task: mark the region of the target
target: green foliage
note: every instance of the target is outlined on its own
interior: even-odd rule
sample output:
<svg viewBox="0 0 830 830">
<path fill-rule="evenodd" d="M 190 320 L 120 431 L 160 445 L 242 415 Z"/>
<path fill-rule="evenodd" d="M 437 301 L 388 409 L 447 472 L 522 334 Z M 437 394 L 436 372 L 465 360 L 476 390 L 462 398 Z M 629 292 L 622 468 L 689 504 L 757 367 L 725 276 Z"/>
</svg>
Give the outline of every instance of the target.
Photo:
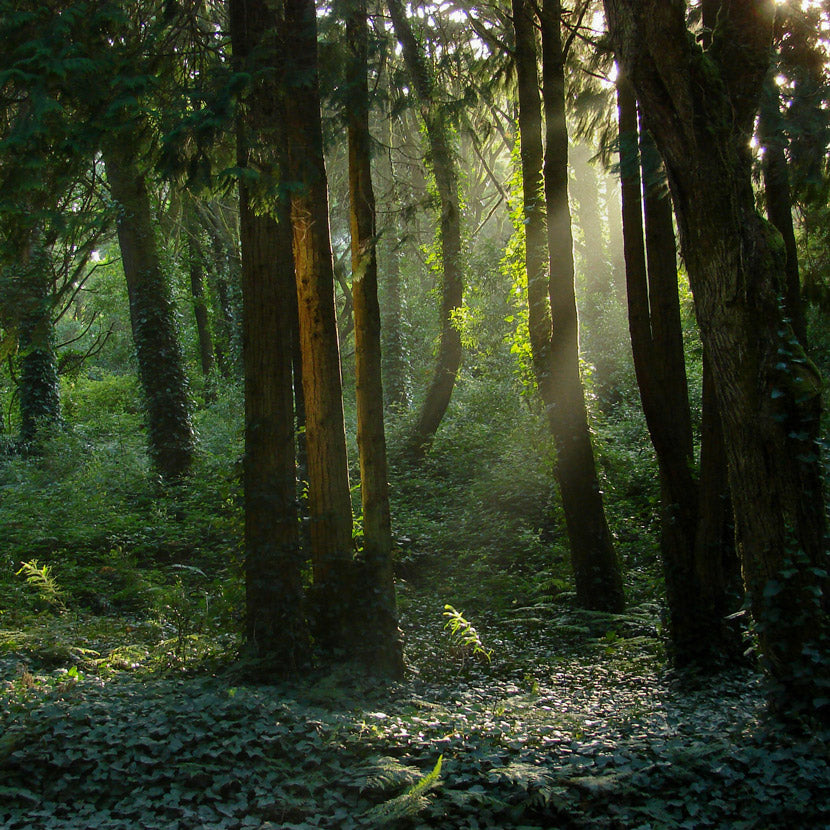
<svg viewBox="0 0 830 830">
<path fill-rule="evenodd" d="M 392 824 L 417 816 L 430 803 L 427 793 L 439 783 L 443 758 L 441 754 L 432 770 L 413 784 L 403 793 L 385 802 L 374 807 L 366 813 L 365 817 L 370 824 L 381 826 Z"/>
<path fill-rule="evenodd" d="M 449 632 L 450 638 L 450 651 L 453 657 L 459 660 L 463 665 L 467 660 L 477 658 L 487 662 L 491 662 L 492 650 L 485 648 L 475 627 L 457 610 L 451 605 L 445 604 L 443 615 L 447 620 L 444 626 L 445 630 Z"/>
<path fill-rule="evenodd" d="M 28 562 L 23 562 L 16 575 L 24 575 L 27 585 L 36 592 L 37 596 L 50 607 L 58 611 L 64 611 L 66 607 L 63 600 L 63 593 L 54 577 L 52 567 L 48 565 L 40 565 L 36 558 Z"/>
</svg>

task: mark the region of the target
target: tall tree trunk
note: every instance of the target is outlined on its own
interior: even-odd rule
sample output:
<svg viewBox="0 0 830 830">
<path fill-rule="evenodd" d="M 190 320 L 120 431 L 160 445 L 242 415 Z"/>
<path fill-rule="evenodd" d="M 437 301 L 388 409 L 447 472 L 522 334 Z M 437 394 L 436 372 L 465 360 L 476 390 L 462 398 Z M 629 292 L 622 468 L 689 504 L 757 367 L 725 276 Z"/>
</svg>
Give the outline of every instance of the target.
<svg viewBox="0 0 830 830">
<path fill-rule="evenodd" d="M 313 0 L 285 0 L 286 120 L 290 179 L 295 185 L 290 198 L 303 370 L 303 387 L 306 410 L 306 442 L 308 457 L 310 523 L 315 605 L 315 632 L 322 646 L 330 650 L 342 649 L 353 654 L 356 635 L 355 622 L 351 614 L 353 588 L 352 521 L 342 401 L 339 353 L 334 296 L 334 275 L 329 229 L 327 182 L 324 164 L 317 62 L 317 27 Z"/>
<path fill-rule="evenodd" d="M 233 242 L 228 235 L 221 218 L 222 208 L 218 203 L 214 202 L 206 209 L 200 212 L 203 226 L 210 238 L 213 266 L 208 272 L 214 300 L 215 335 L 213 340 L 216 360 L 220 373 L 224 378 L 231 378 L 231 364 L 236 362 L 235 347 L 237 325 L 230 293 L 229 283 L 234 277 L 234 265 L 235 253 L 229 250 Z"/>
<path fill-rule="evenodd" d="M 376 250 L 376 222 L 375 199 L 372 180 L 369 123 L 368 56 L 368 26 L 365 0 L 351 0 L 346 25 L 349 59 L 346 81 L 347 93 L 351 254 L 355 333 L 355 363 L 357 410 L 357 428 L 363 516 L 363 556 L 366 580 L 357 599 L 364 616 L 364 646 L 368 663 L 385 674 L 400 678 L 403 673 L 402 641 L 398 627 L 394 583 L 386 446 L 383 417 L 383 393 L 381 373 L 381 339 Z"/>
<path fill-rule="evenodd" d="M 545 118 L 545 150 L 544 173 L 549 263 L 550 343 L 540 384 L 557 450 L 556 466 L 570 543 L 578 601 L 583 607 L 619 612 L 625 606 L 621 573 L 606 520 L 590 437 L 584 396 L 579 370 L 578 328 L 574 284 L 573 243 L 568 195 L 568 138 L 565 108 L 565 58 L 561 36 L 561 3 L 557 0 L 544 0 L 541 16 L 542 36 L 543 95 Z"/>
<path fill-rule="evenodd" d="M 612 269 L 607 259 L 603 237 L 603 226 L 599 198 L 599 181 L 595 167 L 590 161 L 591 150 L 586 144 L 574 146 L 571 156 L 572 181 L 577 203 L 577 223 L 582 233 L 582 239 L 578 249 L 582 263 L 581 280 L 578 284 L 578 309 L 580 330 L 586 334 L 580 345 L 585 356 L 594 367 L 592 376 L 593 386 L 601 407 L 606 410 L 620 401 L 620 394 L 615 381 L 616 344 L 607 340 L 608 328 L 603 326 L 603 318 L 608 312 L 608 299 L 613 290 Z"/>
<path fill-rule="evenodd" d="M 637 101 L 632 87 L 625 77 L 618 78 L 620 164 L 630 333 L 636 374 L 644 413 L 658 461 L 661 490 L 661 555 L 665 577 L 673 658 L 677 665 L 709 666 L 720 662 L 740 644 L 725 623 L 727 601 L 722 569 L 724 513 L 714 456 L 717 414 L 707 396 L 703 439 L 707 485 L 715 489 L 701 494 L 694 473 L 693 438 L 680 315 L 676 253 L 671 204 L 660 177 L 661 161 L 649 135 L 638 126 Z"/>
<path fill-rule="evenodd" d="M 819 446 L 821 380 L 787 321 L 779 300 L 784 287 L 785 257 L 775 233 L 756 212 L 751 173 L 750 142 L 762 84 L 768 67 L 774 9 L 756 0 L 720 4 L 709 48 L 704 51 L 686 29 L 685 6 L 660 0 L 604 0 L 612 41 L 624 74 L 631 78 L 666 165 L 705 352 L 711 361 L 725 445 L 737 543 L 762 655 L 777 684 L 776 703 L 813 711 L 830 721 L 826 692 L 830 677 L 828 602 L 830 586 Z"/>
<path fill-rule="evenodd" d="M 519 85 L 519 109 L 525 214 L 526 252 L 530 335 L 534 370 L 557 452 L 556 474 L 562 497 L 574 571 L 578 604 L 587 608 L 619 612 L 624 603 L 621 575 L 605 517 L 595 467 L 579 370 L 572 241 L 567 187 L 568 163 L 564 105 L 564 63 L 559 32 L 559 4 L 548 4 L 543 11 L 543 59 L 545 112 L 547 128 L 544 172 L 542 176 L 542 123 L 539 98 L 534 23 L 529 4 L 515 0 L 513 5 L 516 34 L 516 62 Z M 548 216 L 545 228 L 545 203 Z"/>
<path fill-rule="evenodd" d="M 204 259 L 199 237 L 199 225 L 194 206 L 188 202 L 185 206 L 185 233 L 187 237 L 188 255 L 188 265 L 191 293 L 198 340 L 200 363 L 203 376 L 209 378 L 213 368 L 214 350 L 204 292 Z"/>
<path fill-rule="evenodd" d="M 406 340 L 404 329 L 404 303 L 400 265 L 401 232 L 399 215 L 401 208 L 393 158 L 394 135 L 393 131 L 394 115 L 390 106 L 385 114 L 388 127 L 386 142 L 387 146 L 381 154 L 382 163 L 381 170 L 388 182 L 387 199 L 391 204 L 384 227 L 380 228 L 379 260 L 385 302 L 382 308 L 382 351 L 383 381 L 386 405 L 394 410 L 403 411 L 408 409 L 410 404 Z"/>
<path fill-rule="evenodd" d="M 236 71 L 249 73 L 255 79 L 237 113 L 237 162 L 240 168 L 258 172 L 265 181 L 250 183 L 246 177 L 239 182 L 242 259 L 243 359 L 245 382 L 245 445 L 244 468 L 245 518 L 246 635 L 250 651 L 278 672 L 289 672 L 308 661 L 308 636 L 304 614 L 299 531 L 296 503 L 292 382 L 291 297 L 295 290 L 290 238 L 280 227 L 263 203 L 268 204 L 266 172 L 276 160 L 285 144 L 279 131 L 281 91 L 274 75 L 282 62 L 276 46 L 276 5 L 268 0 L 230 0 L 231 33 Z M 250 190 L 260 184 L 260 192 Z"/>
<path fill-rule="evenodd" d="M 48 254 L 40 240 L 40 232 L 36 229 L 30 229 L 24 244 L 20 246 L 20 262 L 15 265 L 18 269 L 19 296 L 22 300 L 19 304 L 18 340 L 20 371 L 18 391 L 21 421 L 21 439 L 30 449 L 36 446 L 38 433 L 41 428 L 58 425 L 61 419 L 57 363 L 54 349 L 53 302 L 50 281 L 50 263 Z"/>
<path fill-rule="evenodd" d="M 104 143 L 102 150 L 112 198 L 119 206 L 117 229 L 129 300 L 131 325 L 147 416 L 147 432 L 150 458 L 156 471 L 166 480 L 177 480 L 187 473 L 193 461 L 194 439 L 190 417 L 187 382 L 181 349 L 176 330 L 174 311 L 169 285 L 162 271 L 151 216 L 150 202 L 144 177 L 135 164 L 135 147 L 130 145 L 124 135 Z"/>
<path fill-rule="evenodd" d="M 448 112 L 436 101 L 432 76 L 412 31 L 401 0 L 387 0 L 397 38 L 401 45 L 404 61 L 419 103 L 428 138 L 430 162 L 440 202 L 441 215 L 440 226 L 442 278 L 441 332 L 435 370 L 409 442 L 409 453 L 416 459 L 424 456 L 432 442 L 449 404 L 462 357 L 461 336 L 454 319 L 463 302 L 463 277 L 461 263 L 461 220 L 457 176 L 451 145 Z"/>
<path fill-rule="evenodd" d="M 772 76 L 768 74 L 762 91 L 759 124 L 759 138 L 764 151 L 762 164 L 764 191 L 767 217 L 782 236 L 786 255 L 784 300 L 785 308 L 794 331 L 801 344 L 806 347 L 807 343 L 806 323 L 801 295 L 798 256 L 794 229 L 788 167 L 785 153 L 786 139 L 782 129 L 778 88 Z"/>
</svg>

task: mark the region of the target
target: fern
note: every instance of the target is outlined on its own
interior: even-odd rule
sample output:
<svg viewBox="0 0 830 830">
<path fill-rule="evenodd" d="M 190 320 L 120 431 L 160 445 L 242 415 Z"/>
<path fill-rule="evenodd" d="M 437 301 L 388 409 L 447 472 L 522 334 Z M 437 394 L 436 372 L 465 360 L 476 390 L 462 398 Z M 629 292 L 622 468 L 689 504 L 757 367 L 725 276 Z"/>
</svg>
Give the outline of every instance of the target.
<svg viewBox="0 0 830 830">
<path fill-rule="evenodd" d="M 25 575 L 27 584 L 34 589 L 40 598 L 46 603 L 59 611 L 65 611 L 66 607 L 62 597 L 62 591 L 53 575 L 51 565 L 40 565 L 36 558 L 30 561 L 21 563 L 21 567 L 15 575 Z"/>
<path fill-rule="evenodd" d="M 356 781 L 359 785 L 361 791 L 387 791 L 404 785 L 409 786 L 414 785 L 421 777 L 420 771 L 415 767 L 403 764 L 393 757 L 383 756 L 372 760 L 358 768 Z"/>
<path fill-rule="evenodd" d="M 403 793 L 372 808 L 364 814 L 364 818 L 374 825 L 387 825 L 416 815 L 429 804 L 428 792 L 439 784 L 443 755 L 440 755 L 433 770 L 421 778 Z"/>
<path fill-rule="evenodd" d="M 463 663 L 469 657 L 478 657 L 490 662 L 493 651 L 485 648 L 475 627 L 464 617 L 462 612 L 457 611 L 452 605 L 446 604 L 443 616 L 447 618 L 444 628 L 449 630 L 454 651 L 460 656 Z"/>
</svg>

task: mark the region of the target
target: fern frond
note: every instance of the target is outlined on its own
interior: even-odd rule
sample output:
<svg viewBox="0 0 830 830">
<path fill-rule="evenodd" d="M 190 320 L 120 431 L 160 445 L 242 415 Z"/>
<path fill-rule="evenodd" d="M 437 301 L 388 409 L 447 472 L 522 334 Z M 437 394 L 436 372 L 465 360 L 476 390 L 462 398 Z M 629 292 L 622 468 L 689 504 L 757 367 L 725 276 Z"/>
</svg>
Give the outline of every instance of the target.
<svg viewBox="0 0 830 830">
<path fill-rule="evenodd" d="M 440 755 L 432 771 L 424 776 L 403 793 L 372 808 L 364 814 L 364 818 L 376 825 L 387 825 L 416 815 L 429 804 L 428 791 L 438 785 L 440 777 L 443 755 Z"/>
<path fill-rule="evenodd" d="M 387 791 L 402 786 L 411 786 L 421 779 L 421 772 L 415 767 L 403 764 L 393 757 L 383 756 L 369 760 L 357 770 L 356 782 L 359 786 L 361 792 L 368 791 Z"/>
</svg>

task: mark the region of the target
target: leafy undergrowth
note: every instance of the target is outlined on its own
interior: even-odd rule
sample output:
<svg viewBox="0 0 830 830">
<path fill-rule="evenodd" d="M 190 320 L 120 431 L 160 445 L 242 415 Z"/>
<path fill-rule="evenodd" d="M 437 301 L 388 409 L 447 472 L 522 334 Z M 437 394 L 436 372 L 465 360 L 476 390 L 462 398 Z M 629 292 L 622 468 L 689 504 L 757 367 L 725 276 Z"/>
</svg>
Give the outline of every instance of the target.
<svg viewBox="0 0 830 830">
<path fill-rule="evenodd" d="M 124 669 L 77 653 L 65 666 L 37 662 L 37 649 L 31 648 L 25 668 L 9 649 L 2 664 L 8 679 L 0 719 L 0 825 L 4 828 L 349 828 L 381 826 L 423 828 L 813 828 L 830 823 L 830 773 L 825 735 L 793 735 L 764 718 L 761 683 L 754 673 L 742 669 L 697 684 L 666 672 L 648 608 L 624 617 L 583 614 L 547 606 L 520 610 L 501 623 L 475 620 L 481 652 L 444 629 L 443 603 L 409 588 L 403 604 L 411 677 L 401 684 L 374 683 L 348 668 L 281 685 L 250 685 L 230 665 L 212 675 L 172 672 L 148 676 L 146 662 L 125 660 Z"/>
</svg>

